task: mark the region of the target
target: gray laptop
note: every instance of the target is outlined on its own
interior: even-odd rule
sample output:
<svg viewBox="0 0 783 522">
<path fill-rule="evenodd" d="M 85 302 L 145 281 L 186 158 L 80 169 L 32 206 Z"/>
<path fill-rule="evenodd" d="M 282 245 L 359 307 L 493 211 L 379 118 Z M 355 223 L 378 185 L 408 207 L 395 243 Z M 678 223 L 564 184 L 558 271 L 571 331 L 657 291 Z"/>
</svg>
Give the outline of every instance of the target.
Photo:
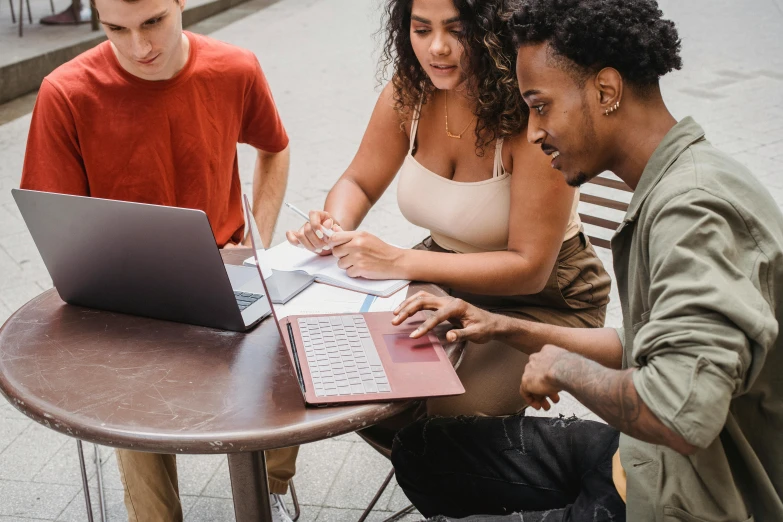
<svg viewBox="0 0 783 522">
<path fill-rule="evenodd" d="M 246 331 L 271 313 L 269 302 L 255 268 L 224 264 L 205 212 L 197 210 L 17 189 L 13 189 L 12 193 L 60 297 L 69 304 L 235 331 Z M 292 288 L 282 288 L 286 300 L 305 288 L 309 282 L 295 281 Z"/>
</svg>

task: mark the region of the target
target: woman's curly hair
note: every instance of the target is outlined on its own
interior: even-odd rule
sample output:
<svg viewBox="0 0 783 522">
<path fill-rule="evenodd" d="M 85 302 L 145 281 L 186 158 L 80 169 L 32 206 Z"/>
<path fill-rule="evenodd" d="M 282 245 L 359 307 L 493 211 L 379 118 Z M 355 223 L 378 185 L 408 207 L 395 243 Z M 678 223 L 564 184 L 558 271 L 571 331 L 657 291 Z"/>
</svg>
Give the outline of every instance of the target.
<svg viewBox="0 0 783 522">
<path fill-rule="evenodd" d="M 662 18 L 662 13 L 655 0 L 514 0 L 513 13 L 510 19 L 511 30 L 516 48 L 526 44 L 548 42 L 556 54 L 573 62 L 583 75 L 597 72 L 605 67 L 614 67 L 625 80 L 643 90 L 657 84 L 661 76 L 682 66 L 680 55 L 681 41 L 673 22 Z"/>
<path fill-rule="evenodd" d="M 475 135 L 477 154 L 483 155 L 484 148 L 498 138 L 506 138 L 522 133 L 527 125 L 528 109 L 519 91 L 515 70 L 515 59 L 516 53 L 507 20 L 507 0 L 453 0 L 455 7 L 458 11 L 463 29 L 460 40 L 464 48 L 462 67 L 467 77 L 468 94 L 475 102 L 474 114 L 477 119 Z M 385 37 L 378 72 L 379 81 L 383 82 L 390 68 L 395 108 L 404 120 L 410 117 L 420 100 L 429 101 L 435 88 L 414 53 L 410 37 L 411 12 L 413 0 L 388 0 L 386 4 L 383 30 Z"/>
</svg>

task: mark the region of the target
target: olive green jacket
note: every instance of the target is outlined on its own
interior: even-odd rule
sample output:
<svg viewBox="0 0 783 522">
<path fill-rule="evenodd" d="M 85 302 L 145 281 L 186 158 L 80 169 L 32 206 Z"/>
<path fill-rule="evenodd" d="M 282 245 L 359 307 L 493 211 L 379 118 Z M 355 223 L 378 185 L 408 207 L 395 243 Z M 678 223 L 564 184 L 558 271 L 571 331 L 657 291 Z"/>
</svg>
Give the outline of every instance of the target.
<svg viewBox="0 0 783 522">
<path fill-rule="evenodd" d="M 746 168 L 712 146 L 704 137 L 704 130 L 689 117 L 671 129 L 647 163 L 625 218 L 612 240 L 615 273 L 622 305 L 624 329 L 617 330 L 624 345 L 623 367 L 634 368 L 634 384 L 641 399 L 666 426 L 700 449 L 693 456 L 684 456 L 669 448 L 642 442 L 623 434 L 619 451 L 627 477 L 628 521 L 783 522 L 783 346 L 777 330 L 783 314 L 783 213 L 765 188 Z"/>
</svg>

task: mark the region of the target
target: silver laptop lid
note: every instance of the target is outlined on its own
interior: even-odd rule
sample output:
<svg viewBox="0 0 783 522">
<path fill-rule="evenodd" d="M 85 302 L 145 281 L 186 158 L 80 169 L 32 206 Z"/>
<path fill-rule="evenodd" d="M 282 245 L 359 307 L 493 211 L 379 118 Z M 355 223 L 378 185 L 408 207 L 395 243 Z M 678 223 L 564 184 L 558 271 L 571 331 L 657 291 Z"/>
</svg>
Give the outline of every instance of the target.
<svg viewBox="0 0 783 522">
<path fill-rule="evenodd" d="M 13 189 L 12 194 L 60 296 L 67 303 L 111 311 L 238 331 L 246 330 L 206 214 L 200 210 L 18 189 Z"/>
</svg>

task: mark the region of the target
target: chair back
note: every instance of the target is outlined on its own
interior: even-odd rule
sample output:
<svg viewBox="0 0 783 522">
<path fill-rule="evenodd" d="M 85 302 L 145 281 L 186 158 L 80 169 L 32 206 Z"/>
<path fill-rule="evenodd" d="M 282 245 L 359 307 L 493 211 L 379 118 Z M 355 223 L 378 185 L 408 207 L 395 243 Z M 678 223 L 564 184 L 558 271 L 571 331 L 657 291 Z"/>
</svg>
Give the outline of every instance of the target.
<svg viewBox="0 0 783 522">
<path fill-rule="evenodd" d="M 620 179 L 611 177 L 607 174 L 603 174 L 594 178 L 581 187 L 580 194 L 579 215 L 582 222 L 585 226 L 585 232 L 594 246 L 603 248 L 610 249 L 610 237 L 619 226 L 625 213 L 628 209 L 633 190 Z"/>
</svg>

